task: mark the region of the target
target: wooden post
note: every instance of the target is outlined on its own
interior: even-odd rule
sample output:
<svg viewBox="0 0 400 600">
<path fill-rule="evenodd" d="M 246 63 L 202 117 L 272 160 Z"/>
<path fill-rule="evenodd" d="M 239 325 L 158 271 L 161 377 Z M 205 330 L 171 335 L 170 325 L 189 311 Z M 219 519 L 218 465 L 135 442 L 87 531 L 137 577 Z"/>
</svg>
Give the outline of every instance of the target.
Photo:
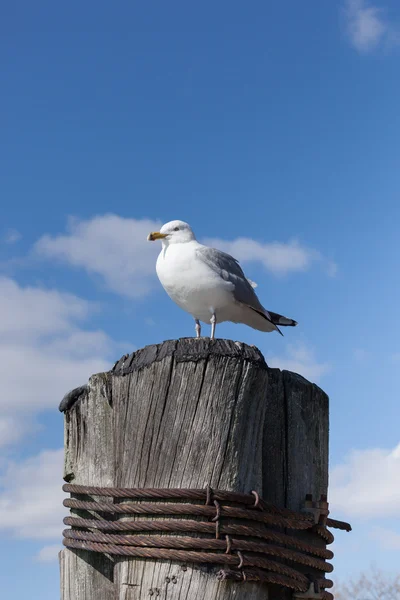
<svg viewBox="0 0 400 600">
<path fill-rule="evenodd" d="M 328 422 L 328 403 L 326 395 L 318 388 L 297 375 L 268 368 L 261 353 L 255 348 L 237 342 L 200 338 L 166 342 L 156 346 L 150 346 L 120 360 L 111 372 L 94 375 L 75 403 L 70 400 L 65 413 L 65 480 L 75 484 L 99 486 L 171 488 L 203 488 L 208 484 L 214 488 L 248 493 L 256 489 L 267 500 L 299 511 L 307 493 L 317 496 L 327 493 Z M 211 567 L 184 566 L 166 561 L 112 557 L 81 550 L 64 549 L 60 555 L 62 600 L 190 600 L 195 598 L 210 600 L 274 600 L 285 597 L 277 587 L 258 583 L 218 582 Z"/>
</svg>

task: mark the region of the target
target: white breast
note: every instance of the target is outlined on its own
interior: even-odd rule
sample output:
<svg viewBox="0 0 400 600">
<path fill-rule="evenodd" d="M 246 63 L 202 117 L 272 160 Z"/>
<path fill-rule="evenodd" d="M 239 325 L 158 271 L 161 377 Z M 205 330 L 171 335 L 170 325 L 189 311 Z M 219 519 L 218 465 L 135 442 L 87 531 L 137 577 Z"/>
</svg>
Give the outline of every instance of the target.
<svg viewBox="0 0 400 600">
<path fill-rule="evenodd" d="M 180 307 L 196 318 L 208 323 L 212 314 L 216 312 L 218 321 L 226 320 L 223 313 L 228 305 L 233 305 L 233 284 L 224 280 L 196 255 L 196 250 L 199 245 L 195 240 L 181 244 L 172 244 L 166 248 L 163 248 L 158 258 L 156 266 L 157 274 L 161 283 L 168 294 Z"/>
</svg>

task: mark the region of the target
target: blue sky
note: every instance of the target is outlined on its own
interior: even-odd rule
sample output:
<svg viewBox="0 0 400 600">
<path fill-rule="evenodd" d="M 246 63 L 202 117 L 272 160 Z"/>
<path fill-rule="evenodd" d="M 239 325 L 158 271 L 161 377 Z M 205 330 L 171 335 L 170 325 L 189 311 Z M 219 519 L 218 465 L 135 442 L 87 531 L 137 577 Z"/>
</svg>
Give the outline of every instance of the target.
<svg viewBox="0 0 400 600">
<path fill-rule="evenodd" d="M 58 588 L 57 552 L 61 531 L 62 419 L 56 408 L 65 391 L 86 381 L 91 374 L 107 368 L 121 355 L 141 346 L 194 333 L 192 319 L 171 303 L 155 277 L 156 245 L 145 242 L 149 230 L 173 218 L 189 221 L 200 240 L 208 240 L 238 257 L 266 307 L 299 320 L 299 327 L 282 337 L 231 324 L 218 325 L 217 334 L 259 346 L 271 365 L 294 370 L 323 386 L 331 398 L 331 502 L 335 517 L 349 519 L 355 527 L 352 535 L 337 534 L 335 572 L 342 579 L 373 563 L 395 569 L 400 536 L 396 505 L 400 500 L 400 453 L 398 423 L 397 373 L 400 365 L 399 276 L 399 113 L 400 5 L 393 0 L 326 2 L 254 2 L 249 6 L 224 0 L 218 3 L 103 3 L 9 3 L 2 8 L 0 44 L 1 195 L 0 250 L 0 366 L 2 389 L 0 404 L 0 508 L 2 588 L 6 597 L 25 598 L 28 585 L 31 600 L 55 598 Z M 36 497 L 39 483 L 46 499 Z"/>
</svg>

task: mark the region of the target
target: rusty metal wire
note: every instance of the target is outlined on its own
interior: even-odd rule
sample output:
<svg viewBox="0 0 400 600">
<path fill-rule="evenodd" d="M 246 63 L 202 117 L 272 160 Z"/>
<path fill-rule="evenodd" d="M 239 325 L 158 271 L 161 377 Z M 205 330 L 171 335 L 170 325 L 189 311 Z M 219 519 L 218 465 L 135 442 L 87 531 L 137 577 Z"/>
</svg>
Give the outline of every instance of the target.
<svg viewBox="0 0 400 600">
<path fill-rule="evenodd" d="M 309 581 L 307 584 L 303 584 L 286 576 L 271 572 L 265 571 L 255 568 L 247 568 L 241 571 L 236 571 L 228 569 L 222 569 L 217 574 L 217 579 L 221 581 L 230 580 L 239 582 L 252 581 L 266 583 L 271 583 L 291 588 L 294 592 L 306 592 L 309 588 Z M 326 579 L 318 580 L 316 582 L 323 591 L 319 595 L 320 600 L 333 600 L 333 595 L 323 589 L 324 588 L 328 588 L 333 586 L 333 581 Z"/>
<path fill-rule="evenodd" d="M 334 536 L 333 535 L 326 527 L 327 526 L 317 525 L 313 525 L 315 526 L 311 529 L 326 541 L 326 544 L 332 544 L 334 540 Z"/>
<path fill-rule="evenodd" d="M 198 552 L 187 550 L 183 550 L 156 548 L 143 548 L 85 541 L 68 539 L 64 538 L 63 543 L 67 547 L 86 550 L 92 550 L 107 554 L 127 556 L 154 559 L 161 559 L 182 562 L 225 564 L 231 565 L 236 567 L 243 566 L 255 566 L 266 569 L 285 575 L 308 585 L 308 578 L 298 571 L 283 564 L 261 557 L 253 555 L 248 555 L 240 557 L 236 555 L 228 555 L 224 553 Z"/>
<path fill-rule="evenodd" d="M 335 528 L 341 530 L 349 532 L 352 529 L 350 524 L 346 523 L 347 522 L 339 521 L 334 519 L 328 518 L 325 524 L 329 527 Z"/>
<path fill-rule="evenodd" d="M 270 555 L 308 566 L 326 572 L 332 572 L 333 568 L 331 564 L 325 562 L 302 553 L 272 545 L 244 540 L 231 538 L 227 535 L 225 540 L 218 539 L 182 537 L 159 536 L 121 535 L 88 532 L 66 529 L 63 533 L 65 538 L 118 545 L 178 549 L 225 550 L 227 554 L 233 551 L 246 551 Z"/>
<path fill-rule="evenodd" d="M 226 569 L 220 570 L 217 574 L 217 579 L 221 581 L 227 580 L 231 580 L 239 582 L 249 581 L 253 581 L 265 583 L 271 583 L 285 586 L 297 591 L 304 591 L 308 588 L 309 582 L 305 583 L 300 582 L 287 576 L 254 568 L 246 568 L 245 570 L 237 571 Z"/>
<path fill-rule="evenodd" d="M 332 588 L 333 586 L 334 585 L 332 580 L 327 579 L 323 578 L 315 581 L 320 588 Z"/>
<path fill-rule="evenodd" d="M 117 498 L 142 499 L 147 498 L 171 500 L 175 499 L 186 500 L 195 500 L 204 501 L 208 505 L 212 504 L 211 500 L 216 500 L 222 502 L 229 502 L 243 504 L 253 508 L 260 508 L 263 512 L 267 512 L 284 517 L 291 518 L 297 521 L 313 522 L 313 516 L 291 510 L 286 508 L 278 507 L 261 499 L 256 491 L 249 494 L 219 490 L 214 490 L 208 486 L 206 489 L 197 489 L 173 488 L 169 489 L 149 488 L 121 488 L 109 487 L 87 486 L 72 484 L 63 484 L 63 491 L 73 494 L 103 496 Z M 327 525 L 330 527 L 350 531 L 352 527 L 347 523 L 331 519 L 327 519 Z"/>
<path fill-rule="evenodd" d="M 235 518 L 260 522 L 279 527 L 298 530 L 307 530 L 314 526 L 313 521 L 301 519 L 297 521 L 293 518 L 288 518 L 259 511 L 251 510 L 228 506 L 217 508 L 217 516 L 215 507 L 210 506 L 190 504 L 154 503 L 145 503 L 135 504 L 126 502 L 118 504 L 114 504 L 103 502 L 97 502 L 83 501 L 71 498 L 66 498 L 63 503 L 65 507 L 76 509 L 116 514 L 126 514 L 177 515 L 188 515 L 203 516 L 211 518 L 220 517 Z"/>
<path fill-rule="evenodd" d="M 133 531 L 138 532 L 151 531 L 174 533 L 185 533 L 189 532 L 196 533 L 215 533 L 215 524 L 207 522 L 188 520 L 136 520 L 111 521 L 92 519 L 86 519 L 79 517 L 65 517 L 63 521 L 65 525 L 69 525 L 77 528 L 94 529 L 105 531 Z M 231 535 L 238 535 L 261 538 L 287 546 L 295 548 L 303 552 L 329 560 L 333 558 L 333 551 L 304 542 L 298 538 L 279 532 L 269 529 L 254 527 L 238 524 L 220 524 L 220 534 Z"/>
<path fill-rule="evenodd" d="M 326 518 L 329 512 L 326 497 L 321 497 L 321 501 L 312 502 L 308 496 L 304 508 L 312 506 L 312 512 L 297 512 L 267 503 L 254 491 L 250 494 L 213 490 L 208 486 L 203 490 L 193 489 L 107 488 L 66 484 L 62 488 L 77 497 L 64 499 L 63 505 L 75 511 L 87 511 L 90 518 L 75 515 L 64 518 L 64 523 L 73 527 L 63 532 L 63 544 L 69 548 L 98 552 L 106 554 L 198 564 L 225 565 L 218 575 L 219 580 L 254 581 L 273 583 L 291 588 L 298 597 L 307 597 L 314 584 L 297 566 L 308 567 L 322 575 L 333 570 L 332 565 L 324 561 L 333 557 L 333 553 L 320 545 L 311 543 L 276 529 L 282 529 L 308 532 L 328 544 L 334 540 L 326 525 L 348 531 L 352 529 L 348 523 Z M 333 583 L 324 578 L 315 580 L 319 600 L 333 600 L 333 596 L 324 590 Z M 98 500 L 92 497 L 112 498 L 114 502 Z M 202 535 L 195 537 L 184 536 L 189 532 Z M 143 518 L 128 518 L 129 514 Z M 142 502 L 142 500 L 155 500 L 155 502 Z M 286 562 L 294 563 L 293 567 Z"/>
<path fill-rule="evenodd" d="M 255 505 L 255 499 L 254 495 L 218 490 L 214 490 L 209 487 L 205 489 L 165 488 L 121 488 L 105 487 L 85 486 L 73 484 L 63 484 L 63 491 L 78 494 L 105 496 L 116 498 L 143 499 L 160 499 L 171 500 L 175 499 L 184 500 L 194 500 L 203 501 L 207 504 L 211 504 L 213 500 L 234 502 L 247 505 Z"/>
</svg>

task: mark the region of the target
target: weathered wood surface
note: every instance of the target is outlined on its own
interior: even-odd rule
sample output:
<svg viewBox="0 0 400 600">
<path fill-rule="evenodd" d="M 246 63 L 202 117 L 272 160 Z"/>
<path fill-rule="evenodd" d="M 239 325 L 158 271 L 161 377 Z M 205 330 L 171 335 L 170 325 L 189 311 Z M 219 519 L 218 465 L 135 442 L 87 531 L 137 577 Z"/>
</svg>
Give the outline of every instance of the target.
<svg viewBox="0 0 400 600">
<path fill-rule="evenodd" d="M 202 339 L 181 339 L 148 347 L 120 360 L 111 372 L 93 376 L 76 401 L 70 395 L 65 416 L 65 480 L 79 484 L 130 487 L 211 487 L 244 492 L 257 488 L 267 500 L 299 510 L 307 492 L 318 496 L 327 491 L 328 415 L 327 397 L 321 390 L 297 375 L 268 368 L 260 352 L 255 348 L 225 340 Z M 169 562 L 106 557 L 88 552 L 65 549 L 61 554 L 61 600 L 133 600 L 157 598 L 169 600 L 252 600 L 291 597 L 275 587 L 251 583 L 218 582 L 212 569 L 187 565 L 187 569 Z"/>
<path fill-rule="evenodd" d="M 266 415 L 263 442 L 263 498 L 275 504 L 297 511 L 302 509 L 306 494 L 311 494 L 316 501 L 328 491 L 329 417 L 329 398 L 317 385 L 311 383 L 298 374 L 277 369 L 269 369 L 269 383 L 266 398 Z M 270 586 L 270 598 L 274 600 L 283 600 L 291 598 L 290 591 Z M 323 541 L 307 532 L 290 533 L 308 542 L 323 546 Z M 314 570 L 306 566 L 303 573 L 312 574 Z"/>
<path fill-rule="evenodd" d="M 110 404 L 109 387 L 110 375 L 102 373 L 91 377 L 89 386 L 72 408 L 65 413 L 64 422 L 64 442 L 65 446 L 64 469 L 64 480 L 80 484 L 107 486 L 112 486 L 114 481 L 114 462 L 113 410 Z M 99 554 L 81 550 L 72 551 L 65 549 L 60 554 L 61 588 L 61 600 L 109 600 L 114 597 L 114 562 L 112 558 L 108 558 Z M 70 512 L 79 514 L 79 510 Z"/>
</svg>

